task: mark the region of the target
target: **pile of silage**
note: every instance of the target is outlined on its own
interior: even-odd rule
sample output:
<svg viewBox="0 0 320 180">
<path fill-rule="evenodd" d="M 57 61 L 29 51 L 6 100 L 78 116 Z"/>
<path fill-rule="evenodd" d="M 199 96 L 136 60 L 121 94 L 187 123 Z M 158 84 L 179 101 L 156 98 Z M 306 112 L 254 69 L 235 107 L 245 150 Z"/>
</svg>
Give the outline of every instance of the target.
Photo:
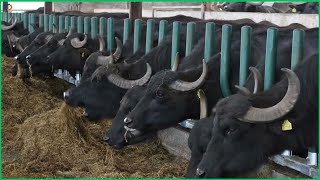
<svg viewBox="0 0 320 180">
<path fill-rule="evenodd" d="M 169 154 L 162 146 L 159 140 L 154 140 L 147 143 L 140 144 L 127 147 L 121 150 L 115 150 L 110 147 L 103 144 L 101 139 L 106 130 L 111 124 L 110 120 L 106 120 L 97 122 L 90 122 L 80 116 L 80 110 L 71 108 L 62 103 L 62 100 L 58 98 L 66 88 L 61 86 L 65 83 L 58 80 L 54 80 L 60 84 L 53 85 L 53 80 L 46 80 L 47 81 L 33 79 L 25 82 L 12 77 L 9 73 L 9 67 L 7 60 L 3 60 L 3 67 L 8 69 L 3 69 L 3 107 L 3 123 L 8 124 L 3 129 L 3 137 L 7 137 L 8 141 L 3 141 L 3 148 L 5 148 L 6 156 L 3 160 L 3 177 L 160 177 L 183 177 L 187 166 L 187 162 L 181 159 L 176 158 Z M 26 94 L 33 97 L 25 99 Z M 56 89 L 54 87 L 63 87 Z"/>
</svg>

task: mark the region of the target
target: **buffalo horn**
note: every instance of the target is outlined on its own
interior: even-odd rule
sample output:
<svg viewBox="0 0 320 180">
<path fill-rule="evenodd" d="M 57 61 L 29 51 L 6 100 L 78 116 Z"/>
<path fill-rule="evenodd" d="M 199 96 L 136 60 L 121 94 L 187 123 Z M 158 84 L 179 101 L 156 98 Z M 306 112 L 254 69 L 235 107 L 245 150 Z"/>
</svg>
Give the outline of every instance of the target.
<svg viewBox="0 0 320 180">
<path fill-rule="evenodd" d="M 198 93 L 200 101 L 200 119 L 208 117 L 207 116 L 207 99 L 203 91 L 201 90 L 199 91 L 198 92 Z"/>
<path fill-rule="evenodd" d="M 2 30 L 5 31 L 11 30 L 17 23 L 17 19 L 15 19 L 15 20 L 11 25 L 7 26 L 3 24 L 2 25 Z"/>
<path fill-rule="evenodd" d="M 239 120 L 252 123 L 265 122 L 269 122 L 277 119 L 282 117 L 288 113 L 294 106 L 298 99 L 300 92 L 300 83 L 299 79 L 295 73 L 292 70 L 285 68 L 280 69 L 283 71 L 288 79 L 288 86 L 287 91 L 285 95 L 281 101 L 275 105 L 271 107 L 265 108 L 260 108 L 250 107 L 245 116 Z"/>
<path fill-rule="evenodd" d="M 262 91 L 263 85 L 262 75 L 261 74 L 258 69 L 254 67 L 250 67 L 249 69 L 253 74 L 254 78 L 254 82 L 255 86 L 254 87 L 254 92 L 252 93 L 256 94 L 258 92 Z"/>
<path fill-rule="evenodd" d="M 250 96 L 251 94 L 250 89 L 249 91 L 246 87 L 235 85 L 235 88 L 237 88 L 241 94 L 246 96 Z"/>
<path fill-rule="evenodd" d="M 135 80 L 128 80 L 123 78 L 116 74 L 111 74 L 108 76 L 108 80 L 115 85 L 121 88 L 125 89 L 129 89 L 135 86 L 139 85 L 141 86 L 148 82 L 148 81 L 152 74 L 152 70 L 149 64 L 147 63 L 146 62 L 147 68 L 147 70 L 144 76 L 139 79 Z"/>
<path fill-rule="evenodd" d="M 67 39 L 72 33 L 72 30 L 70 26 L 68 34 L 66 36 Z"/>
<path fill-rule="evenodd" d="M 179 58 L 179 52 L 177 52 L 175 58 L 174 64 L 171 70 L 172 71 L 177 71 L 180 59 Z"/>
<path fill-rule="evenodd" d="M 98 40 L 99 38 L 99 51 L 102 52 L 105 48 L 105 42 L 103 38 L 99 36 Z"/>
<path fill-rule="evenodd" d="M 208 70 L 207 65 L 205 61 L 206 60 L 203 60 L 202 73 L 201 75 L 196 81 L 192 82 L 186 82 L 181 80 L 177 80 L 173 82 L 169 85 L 169 87 L 178 91 L 189 91 L 194 89 L 198 87 L 203 83 L 206 78 Z"/>
<path fill-rule="evenodd" d="M 86 34 L 85 33 L 83 41 L 80 41 L 80 39 L 78 37 L 71 39 L 71 45 L 75 48 L 80 48 L 84 46 L 87 42 L 87 38 L 88 38 Z"/>
</svg>

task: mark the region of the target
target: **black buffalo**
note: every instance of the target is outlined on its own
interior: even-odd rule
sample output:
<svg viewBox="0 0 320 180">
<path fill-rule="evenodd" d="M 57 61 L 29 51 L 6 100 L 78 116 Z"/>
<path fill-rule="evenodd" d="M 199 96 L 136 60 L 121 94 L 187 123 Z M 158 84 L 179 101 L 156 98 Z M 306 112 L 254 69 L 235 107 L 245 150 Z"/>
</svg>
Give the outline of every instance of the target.
<svg viewBox="0 0 320 180">
<path fill-rule="evenodd" d="M 26 60 L 26 56 L 27 56 L 38 49 L 39 48 L 46 43 L 52 38 L 54 34 L 51 32 L 42 32 L 33 40 L 29 46 L 23 50 L 20 54 L 15 57 L 16 61 L 18 64 L 18 76 L 22 78 L 26 77 L 28 75 L 27 70 L 29 66 L 28 65 Z"/>
<path fill-rule="evenodd" d="M 199 77 L 202 72 L 202 68 L 193 69 L 193 68 L 185 72 L 178 72 L 162 71 L 153 76 L 148 84 L 146 93 L 141 99 L 134 109 L 127 115 L 127 127 L 133 130 L 132 132 L 138 131 L 140 134 L 144 132 L 155 131 L 173 126 L 182 121 L 189 118 L 195 118 L 199 117 L 199 108 L 194 108 L 194 104 L 198 104 L 198 100 L 196 94 L 197 89 L 202 88 L 208 97 L 208 108 L 212 108 L 222 96 L 223 98 L 219 82 L 220 73 L 220 64 L 219 60 L 220 56 L 216 56 L 209 61 L 208 80 L 206 80 L 202 86 L 196 87 L 190 89 L 186 88 L 173 88 L 175 83 L 181 84 L 182 81 L 193 82 Z M 281 67 L 290 67 L 291 48 L 291 29 L 286 29 L 279 33 L 281 41 L 279 42 L 277 68 L 277 79 L 281 78 L 279 72 Z M 253 34 L 252 43 L 252 50 L 251 63 L 255 65 L 262 73 L 264 68 L 264 54 L 266 34 L 264 29 L 259 29 Z M 233 36 L 233 43 L 231 47 L 230 61 L 231 65 L 230 84 L 237 84 L 238 82 L 239 65 L 238 56 L 239 58 L 240 41 L 239 36 Z M 305 45 L 305 60 L 318 51 L 317 50 L 317 37 L 316 33 L 317 29 L 314 29 L 307 33 L 307 38 L 310 43 Z M 247 85 L 251 90 L 253 87 L 253 81 Z M 236 92 L 237 88 L 232 88 L 231 91 Z"/>
<path fill-rule="evenodd" d="M 275 8 L 267 6 L 262 6 L 263 3 L 252 3 L 239 2 L 235 3 L 224 3 L 221 7 L 224 11 L 233 12 L 256 12 L 273 13 L 281 13 L 281 11 Z"/>
<path fill-rule="evenodd" d="M 292 8 L 291 12 L 305 14 L 318 14 L 318 2 L 308 2 L 306 3 L 295 3 L 289 4 L 289 7 Z"/>
<path fill-rule="evenodd" d="M 310 147 L 318 147 L 318 54 L 315 54 L 309 59 L 301 63 L 294 72 L 288 69 L 282 69 L 287 77 L 276 84 L 269 90 L 264 92 L 248 96 L 241 94 L 236 94 L 219 101 L 216 106 L 216 113 L 209 118 L 213 124 L 211 139 L 196 172 L 196 177 L 233 177 L 248 172 L 257 168 L 271 156 L 280 153 L 286 149 L 306 149 Z M 291 123 L 292 129 L 283 130 L 282 125 L 286 119 Z"/>
</svg>

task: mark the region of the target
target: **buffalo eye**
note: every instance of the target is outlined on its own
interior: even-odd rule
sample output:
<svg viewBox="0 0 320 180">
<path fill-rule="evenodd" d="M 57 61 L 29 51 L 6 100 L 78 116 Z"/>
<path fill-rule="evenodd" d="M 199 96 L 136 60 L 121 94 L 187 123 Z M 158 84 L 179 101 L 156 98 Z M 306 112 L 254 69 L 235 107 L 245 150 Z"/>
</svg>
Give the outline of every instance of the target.
<svg viewBox="0 0 320 180">
<path fill-rule="evenodd" d="M 156 96 L 159 98 L 163 98 L 164 96 L 164 94 L 162 90 L 158 90 L 156 93 Z"/>
<path fill-rule="evenodd" d="M 237 131 L 237 128 L 235 127 L 229 127 L 225 129 L 225 135 L 228 136 Z"/>
</svg>

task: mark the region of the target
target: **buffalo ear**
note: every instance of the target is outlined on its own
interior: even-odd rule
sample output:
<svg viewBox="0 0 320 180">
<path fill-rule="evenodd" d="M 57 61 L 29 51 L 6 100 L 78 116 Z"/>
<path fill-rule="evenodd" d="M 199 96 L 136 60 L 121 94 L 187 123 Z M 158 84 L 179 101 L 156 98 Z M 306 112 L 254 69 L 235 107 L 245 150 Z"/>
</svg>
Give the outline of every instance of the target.
<svg viewBox="0 0 320 180">
<path fill-rule="evenodd" d="M 255 12 L 256 6 L 246 3 L 245 7 L 244 8 L 245 12 Z"/>
</svg>

